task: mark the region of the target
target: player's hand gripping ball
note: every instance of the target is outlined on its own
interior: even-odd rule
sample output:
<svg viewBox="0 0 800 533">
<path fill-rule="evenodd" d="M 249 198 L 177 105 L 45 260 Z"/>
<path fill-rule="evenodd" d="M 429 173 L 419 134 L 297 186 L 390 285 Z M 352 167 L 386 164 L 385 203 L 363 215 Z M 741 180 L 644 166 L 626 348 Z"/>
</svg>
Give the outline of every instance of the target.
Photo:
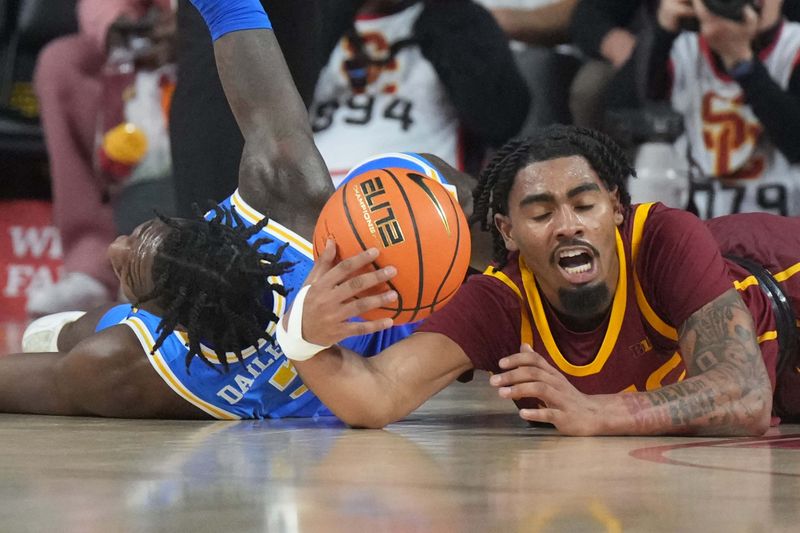
<svg viewBox="0 0 800 533">
<path fill-rule="evenodd" d="M 364 296 L 395 290 L 399 296 L 392 306 L 375 309 L 361 315 L 366 321 L 390 317 L 398 324 L 420 320 L 441 307 L 453 296 L 465 277 L 470 259 L 470 235 L 466 219 L 455 197 L 438 182 L 406 169 L 389 168 L 368 171 L 350 179 L 337 190 L 324 206 L 315 228 L 313 240 L 315 258 L 321 254 L 329 237 L 335 239 L 338 260 L 355 255 L 371 247 L 379 249 L 380 255 L 367 269 L 379 269 L 390 265 L 396 267 L 397 275 L 389 281 L 364 292 Z"/>
</svg>

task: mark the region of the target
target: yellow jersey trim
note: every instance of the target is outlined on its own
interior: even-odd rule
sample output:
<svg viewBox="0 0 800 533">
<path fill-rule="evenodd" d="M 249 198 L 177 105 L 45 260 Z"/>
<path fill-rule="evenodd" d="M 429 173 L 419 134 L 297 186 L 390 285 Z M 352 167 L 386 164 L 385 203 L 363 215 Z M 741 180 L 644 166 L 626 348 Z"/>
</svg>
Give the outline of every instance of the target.
<svg viewBox="0 0 800 533">
<path fill-rule="evenodd" d="M 525 300 L 519 287 L 505 274 L 499 270 L 495 271 L 493 267 L 489 266 L 483 273 L 498 279 L 514 291 L 521 301 L 520 311 L 521 315 L 521 342 L 533 346 L 533 335 L 532 326 L 526 312 Z"/>
<path fill-rule="evenodd" d="M 490 266 L 484 272 L 485 275 L 493 276 L 501 281 L 515 292 L 520 299 L 522 299 L 522 293 L 518 287 L 506 274 L 499 270 L 495 270 L 494 267 Z"/>
<path fill-rule="evenodd" d="M 778 335 L 776 330 L 771 330 L 773 331 L 768 331 L 757 337 L 757 342 L 760 344 L 766 341 L 773 340 L 777 339 Z"/>
<path fill-rule="evenodd" d="M 650 305 L 644 293 L 640 283 L 636 269 L 636 263 L 646 220 L 649 216 L 649 212 L 654 203 L 645 203 L 638 206 L 635 212 L 631 242 L 631 253 L 634 287 L 637 303 L 639 308 L 647 322 L 660 334 L 669 339 L 677 341 L 678 337 L 677 329 L 660 318 Z"/>
<path fill-rule="evenodd" d="M 538 290 L 533 272 L 529 269 L 520 254 L 520 269 L 522 273 L 523 286 L 531 306 L 536 327 L 551 358 L 562 371 L 573 376 L 582 377 L 599 373 L 611 355 L 620 333 L 626 309 L 627 291 L 627 265 L 623 243 L 619 231 L 615 229 L 616 244 L 619 263 L 619 274 L 609 322 L 604 339 L 598 352 L 593 361 L 585 365 L 575 365 L 569 362 L 560 351 L 553 337 Z"/>
<path fill-rule="evenodd" d="M 313 259 L 313 248 L 310 242 L 296 233 L 275 221 L 270 219 L 266 227 L 262 230 L 272 234 L 287 242 L 289 242 L 299 251 L 311 259 Z M 254 224 L 266 217 L 247 203 L 240 195 L 238 189 L 231 195 L 231 202 L 236 208 L 238 213 L 250 223 Z"/>
<path fill-rule="evenodd" d="M 772 276 L 779 282 L 783 282 L 797 273 L 800 272 L 800 263 L 796 263 L 796 264 L 781 272 Z M 734 285 L 737 290 L 742 291 L 751 286 L 758 286 L 759 284 L 755 276 L 750 276 L 740 281 L 734 281 Z M 777 339 L 778 335 L 776 330 L 772 330 L 764 333 L 757 337 L 757 342 L 760 344 L 764 342 Z M 797 326 L 800 327 L 800 321 L 797 321 Z"/>
<path fill-rule="evenodd" d="M 743 291 L 752 286 L 759 286 L 758 280 L 752 275 L 747 277 L 740 281 L 734 281 L 733 284 L 735 288 L 739 291 Z"/>
<path fill-rule="evenodd" d="M 662 366 L 650 375 L 647 380 L 645 386 L 647 391 L 653 390 L 662 387 L 662 382 L 666 375 L 679 365 L 682 360 L 682 358 L 679 352 L 675 352 L 673 356 Z M 684 374 L 682 374 L 678 381 L 682 381 Z"/>
<path fill-rule="evenodd" d="M 800 263 L 796 263 L 796 264 L 781 272 L 772 276 L 779 282 L 783 282 L 797 273 L 800 272 Z"/>
<path fill-rule="evenodd" d="M 174 374 L 159 349 L 152 353 L 155 340 L 142 320 L 136 317 L 131 317 L 120 323 L 130 327 L 145 350 L 151 364 L 156 371 L 169 386 L 175 392 L 187 401 L 215 418 L 226 420 L 239 420 L 241 417 L 213 405 L 200 398 L 186 388 Z"/>
</svg>

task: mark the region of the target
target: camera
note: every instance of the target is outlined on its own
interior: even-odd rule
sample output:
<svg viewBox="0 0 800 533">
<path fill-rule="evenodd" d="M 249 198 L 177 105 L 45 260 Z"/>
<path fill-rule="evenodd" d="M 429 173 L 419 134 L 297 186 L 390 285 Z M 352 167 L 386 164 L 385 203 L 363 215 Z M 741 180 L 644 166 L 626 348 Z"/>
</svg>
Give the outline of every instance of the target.
<svg viewBox="0 0 800 533">
<path fill-rule="evenodd" d="M 727 18 L 741 23 L 744 19 L 743 13 L 744 9 L 747 5 L 751 6 L 756 12 L 760 12 L 762 0 L 702 0 L 703 4 L 713 13 L 719 16 Z M 687 31 L 699 31 L 699 22 L 697 18 L 690 18 L 682 21 L 681 29 Z"/>
</svg>

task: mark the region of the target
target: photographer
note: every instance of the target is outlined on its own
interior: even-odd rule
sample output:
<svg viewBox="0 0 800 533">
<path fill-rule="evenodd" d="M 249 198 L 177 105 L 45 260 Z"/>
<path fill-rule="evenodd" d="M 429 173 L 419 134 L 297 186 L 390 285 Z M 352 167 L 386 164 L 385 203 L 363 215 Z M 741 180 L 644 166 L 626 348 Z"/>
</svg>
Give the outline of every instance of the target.
<svg viewBox="0 0 800 533">
<path fill-rule="evenodd" d="M 800 121 L 800 75 L 797 68 L 800 51 L 800 24 L 784 21 L 781 12 L 783 0 L 661 0 L 657 16 L 658 23 L 646 68 L 646 96 L 652 100 L 669 100 L 673 108 L 683 116 L 685 131 L 677 145 L 679 152 L 687 154 L 695 171 L 692 200 L 699 214 L 705 218 L 737 212 L 768 211 L 785 215 L 800 215 L 800 133 L 796 126 Z"/>
</svg>

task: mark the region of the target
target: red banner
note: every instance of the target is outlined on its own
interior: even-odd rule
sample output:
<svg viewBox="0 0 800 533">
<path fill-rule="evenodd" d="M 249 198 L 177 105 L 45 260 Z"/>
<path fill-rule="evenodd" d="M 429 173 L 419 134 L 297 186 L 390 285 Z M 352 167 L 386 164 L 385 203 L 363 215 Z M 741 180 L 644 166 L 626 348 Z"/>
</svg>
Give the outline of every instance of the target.
<svg viewBox="0 0 800 533">
<path fill-rule="evenodd" d="M 63 251 L 59 231 L 52 224 L 51 204 L 47 202 L 28 200 L 15 200 L 13 201 L 0 201 L 0 322 L 21 322 L 27 319 L 25 309 L 28 288 L 34 285 L 54 283 L 59 277 L 62 263 Z"/>
</svg>

